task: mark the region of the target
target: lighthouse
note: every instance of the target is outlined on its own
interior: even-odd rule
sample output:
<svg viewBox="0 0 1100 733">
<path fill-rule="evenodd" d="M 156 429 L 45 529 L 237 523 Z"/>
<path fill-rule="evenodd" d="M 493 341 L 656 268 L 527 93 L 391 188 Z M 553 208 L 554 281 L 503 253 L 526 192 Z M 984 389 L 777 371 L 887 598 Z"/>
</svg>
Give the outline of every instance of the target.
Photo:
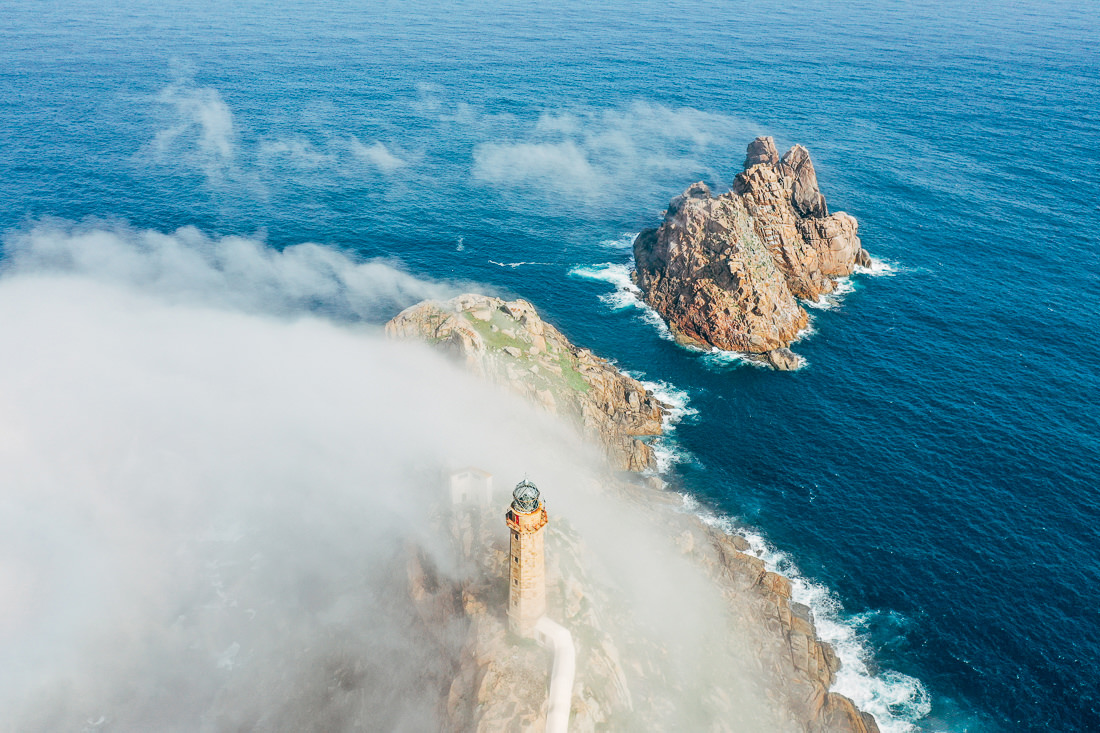
<svg viewBox="0 0 1100 733">
<path fill-rule="evenodd" d="M 546 614 L 545 565 L 544 552 L 544 529 L 548 521 L 547 513 L 539 497 L 539 491 L 533 483 L 526 480 L 519 483 L 513 492 L 513 500 L 505 518 L 510 534 L 510 548 L 509 626 L 512 631 L 522 636 L 532 636 L 537 621 Z"/>
</svg>

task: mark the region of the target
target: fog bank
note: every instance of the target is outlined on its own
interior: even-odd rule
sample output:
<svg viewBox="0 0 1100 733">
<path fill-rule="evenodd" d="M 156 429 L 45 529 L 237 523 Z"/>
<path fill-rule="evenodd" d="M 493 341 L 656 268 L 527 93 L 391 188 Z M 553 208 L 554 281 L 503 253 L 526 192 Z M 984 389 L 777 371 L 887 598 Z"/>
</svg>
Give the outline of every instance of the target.
<svg viewBox="0 0 1100 733">
<path fill-rule="evenodd" d="M 446 466 L 477 465 L 496 474 L 501 515 L 509 486 L 527 474 L 541 486 L 553 516 L 571 522 L 590 546 L 592 571 L 614 586 L 647 632 L 672 651 L 670 673 L 716 675 L 742 699 L 748 716 L 767 719 L 767 708 L 738 666 L 718 667 L 707 638 L 722 633 L 722 600 L 641 514 L 601 490 L 600 464 L 567 427 L 478 381 L 425 347 L 382 340 L 376 321 L 417 299 L 449 290 L 417 280 L 386 263 L 359 263 L 317 244 L 276 251 L 248 238 L 211 239 L 190 228 L 172 234 L 52 223 L 7 237 L 0 283 L 0 620 L 0 728 L 13 730 L 434 729 L 441 724 L 437 693 L 446 691 L 461 637 L 429 636 L 408 613 L 403 558 L 409 543 L 425 548 L 445 574 L 455 570 L 454 548 L 427 521 L 444 500 L 440 478 Z"/>
</svg>

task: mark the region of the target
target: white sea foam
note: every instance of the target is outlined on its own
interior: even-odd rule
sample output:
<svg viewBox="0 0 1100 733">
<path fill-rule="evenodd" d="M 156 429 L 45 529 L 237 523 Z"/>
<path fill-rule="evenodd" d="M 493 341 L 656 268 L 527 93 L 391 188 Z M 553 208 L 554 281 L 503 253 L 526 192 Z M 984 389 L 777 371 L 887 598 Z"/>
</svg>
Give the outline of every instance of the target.
<svg viewBox="0 0 1100 733">
<path fill-rule="evenodd" d="M 631 375 L 636 378 L 660 400 L 670 406 L 670 410 L 665 419 L 665 431 L 672 431 L 678 424 L 686 419 L 689 421 L 699 415 L 699 411 L 690 405 L 690 396 L 688 392 L 664 381 L 648 381 L 639 376 Z"/>
<path fill-rule="evenodd" d="M 732 351 L 726 351 L 713 347 L 709 350 L 696 349 L 690 346 L 685 347 L 702 352 L 702 361 L 707 368 L 713 371 L 725 371 L 745 366 L 749 366 L 760 369 L 771 369 L 771 366 L 763 355 L 746 352 Z M 798 332 L 791 343 L 795 343 L 815 333 L 811 320 L 810 325 Z M 809 366 L 809 360 L 801 354 L 797 354 L 801 361 L 797 367 L 790 371 L 801 371 Z"/>
<path fill-rule="evenodd" d="M 855 268 L 855 273 L 875 276 L 894 276 L 899 270 L 898 266 L 894 263 L 872 257 L 870 267 L 865 267 L 857 265 Z"/>
<path fill-rule="evenodd" d="M 836 286 L 831 292 L 822 294 L 815 300 L 802 300 L 801 303 L 807 307 L 819 310 L 830 310 L 839 306 L 844 298 L 846 296 L 855 290 L 855 284 L 851 277 L 840 277 L 837 281 Z"/>
<path fill-rule="evenodd" d="M 614 286 L 615 290 L 600 296 L 600 300 L 616 312 L 628 308 L 635 308 L 639 310 L 641 320 L 653 326 L 661 337 L 670 341 L 676 341 L 662 317 L 641 299 L 641 292 L 629 277 L 633 264 L 608 263 L 578 266 L 571 269 L 569 274 L 575 277 L 606 282 Z"/>
<path fill-rule="evenodd" d="M 489 259 L 488 261 L 493 264 L 502 267 L 516 268 L 521 266 L 530 265 L 536 265 L 547 266 L 552 265 L 555 263 L 547 262 L 541 262 L 525 261 L 508 263 L 495 261 L 496 260 Z"/>
<path fill-rule="evenodd" d="M 803 300 L 802 302 L 806 307 L 821 310 L 829 310 L 838 307 L 846 296 L 856 289 L 856 283 L 852 276 L 838 278 L 836 288 L 829 293 L 822 294 L 815 301 Z M 898 267 L 892 263 L 872 257 L 870 266 L 866 267 L 857 265 L 854 269 L 854 274 L 873 276 L 894 276 L 898 271 Z"/>
<path fill-rule="evenodd" d="M 758 368 L 768 368 L 767 364 L 760 359 L 746 352 L 731 351 L 723 350 L 713 347 L 709 350 L 687 347 L 702 353 L 702 360 L 705 366 L 714 371 L 723 371 L 747 365 Z"/>
<path fill-rule="evenodd" d="M 707 524 L 728 533 L 742 536 L 749 544 L 748 553 L 763 560 L 767 569 L 785 576 L 791 581 L 792 599 L 811 608 L 818 638 L 831 644 L 841 662 L 841 667 L 830 690 L 851 698 L 858 708 L 873 715 L 883 733 L 911 733 L 916 730 L 916 722 L 928 715 L 931 709 L 930 695 L 920 680 L 893 670 L 872 670 L 872 652 L 869 641 L 861 631 L 873 614 L 845 614 L 837 597 L 826 587 L 803 576 L 791 558 L 774 547 L 761 535 L 703 507 L 691 496 L 682 493 L 684 511 L 694 514 Z"/>
<path fill-rule="evenodd" d="M 691 397 L 683 390 L 667 382 L 642 382 L 642 384 L 662 402 L 672 407 L 664 418 L 664 433 L 652 442 L 653 458 L 657 460 L 657 473 L 667 473 L 679 464 L 692 462 L 695 458 L 673 438 L 672 433 L 684 419 L 691 423 L 698 415 L 698 410 L 691 406 Z"/>
<path fill-rule="evenodd" d="M 656 474 L 663 475 L 670 471 L 674 466 L 692 462 L 695 457 L 675 441 L 672 434 L 681 422 L 693 422 L 699 414 L 698 410 L 691 406 L 689 393 L 667 382 L 659 380 L 654 381 L 646 380 L 644 374 L 622 370 L 624 374 L 640 381 L 646 389 L 652 392 L 654 396 L 670 407 L 663 419 L 663 434 L 650 442 L 657 465 Z"/>
<path fill-rule="evenodd" d="M 690 398 L 687 392 L 663 381 L 643 381 L 643 385 L 654 393 L 657 398 L 669 405 L 671 409 L 664 419 L 664 433 L 652 442 L 658 474 L 666 474 L 675 466 L 693 461 L 694 457 L 675 440 L 672 434 L 680 423 L 684 421 L 693 422 L 699 414 L 698 410 L 690 406 Z"/>
<path fill-rule="evenodd" d="M 632 251 L 634 241 L 640 232 L 633 233 L 623 233 L 619 238 L 615 239 L 602 240 L 600 243 L 601 246 L 618 250 L 627 250 Z"/>
</svg>

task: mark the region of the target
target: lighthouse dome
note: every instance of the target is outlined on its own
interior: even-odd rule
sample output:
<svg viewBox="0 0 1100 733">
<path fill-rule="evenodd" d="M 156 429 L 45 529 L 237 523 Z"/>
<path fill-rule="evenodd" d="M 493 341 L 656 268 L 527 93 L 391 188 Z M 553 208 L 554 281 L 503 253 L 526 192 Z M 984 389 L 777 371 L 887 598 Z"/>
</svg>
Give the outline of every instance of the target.
<svg viewBox="0 0 1100 733">
<path fill-rule="evenodd" d="M 525 479 L 516 486 L 513 492 L 513 499 L 512 506 L 515 511 L 522 513 L 530 513 L 536 510 L 539 505 L 539 491 L 533 483 Z"/>
</svg>

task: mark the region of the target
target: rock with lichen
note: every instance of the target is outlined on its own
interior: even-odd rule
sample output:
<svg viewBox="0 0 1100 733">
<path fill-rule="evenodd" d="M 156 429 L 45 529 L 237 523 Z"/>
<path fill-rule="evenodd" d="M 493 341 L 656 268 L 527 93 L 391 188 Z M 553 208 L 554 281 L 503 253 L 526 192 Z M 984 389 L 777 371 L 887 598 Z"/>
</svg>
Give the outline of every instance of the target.
<svg viewBox="0 0 1100 733">
<path fill-rule="evenodd" d="M 558 329 L 543 320 L 529 302 L 522 300 L 507 301 L 485 295 L 465 294 L 447 301 L 425 301 L 406 309 L 386 324 L 386 332 L 390 337 L 421 340 L 460 359 L 471 371 L 508 387 L 542 408 L 576 423 L 585 435 L 598 443 L 615 468 L 640 471 L 656 467 L 652 449 L 638 437 L 661 435 L 667 407 L 638 381 L 625 375 L 606 360 L 572 344 Z"/>
</svg>

